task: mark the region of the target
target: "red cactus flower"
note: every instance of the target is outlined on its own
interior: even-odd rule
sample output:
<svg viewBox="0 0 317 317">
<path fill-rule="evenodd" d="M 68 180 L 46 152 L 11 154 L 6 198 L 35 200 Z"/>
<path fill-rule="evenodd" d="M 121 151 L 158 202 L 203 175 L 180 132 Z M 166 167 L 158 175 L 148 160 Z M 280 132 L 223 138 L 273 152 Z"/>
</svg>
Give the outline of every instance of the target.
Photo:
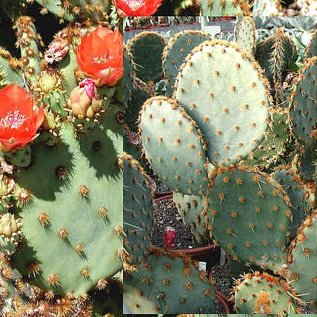
<svg viewBox="0 0 317 317">
<path fill-rule="evenodd" d="M 16 84 L 12 84 L 0 89 L 0 151 L 5 152 L 21 148 L 36 138 L 38 134 L 36 132 L 41 125 L 44 119 L 44 110 L 34 105 L 31 95 L 26 91 L 17 85 Z"/>
<path fill-rule="evenodd" d="M 116 0 L 115 3 L 117 9 L 119 13 L 123 16 L 150 16 L 154 14 L 161 5 L 162 4 L 162 0 Z"/>
<path fill-rule="evenodd" d="M 121 33 L 118 31 L 113 31 L 104 27 L 99 27 L 94 31 L 82 37 L 81 42 L 76 51 L 78 65 L 80 69 L 91 77 L 96 80 L 96 84 L 99 86 L 105 85 L 109 86 L 113 86 L 123 77 L 123 39 Z"/>
</svg>

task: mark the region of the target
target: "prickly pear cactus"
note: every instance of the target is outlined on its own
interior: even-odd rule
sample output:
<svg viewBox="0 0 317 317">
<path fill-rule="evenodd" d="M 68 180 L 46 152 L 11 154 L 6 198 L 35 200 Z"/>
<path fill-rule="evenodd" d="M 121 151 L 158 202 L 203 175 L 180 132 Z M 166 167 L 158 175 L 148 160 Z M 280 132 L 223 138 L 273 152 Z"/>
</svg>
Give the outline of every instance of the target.
<svg viewBox="0 0 317 317">
<path fill-rule="evenodd" d="M 40 36 L 38 35 L 32 20 L 30 17 L 24 16 L 18 19 L 14 27 L 16 31 L 16 34 L 18 39 L 17 44 L 20 49 L 21 53 L 21 59 L 23 67 L 23 71 L 26 77 L 26 79 L 32 82 L 35 81 L 36 77 L 40 70 L 40 58 L 42 57 L 39 48 L 43 43 Z"/>
<path fill-rule="evenodd" d="M 317 300 L 316 296 L 317 292 L 317 279 L 316 268 L 317 263 L 316 254 L 317 250 L 316 246 L 317 232 L 317 211 L 315 210 L 312 215 L 308 216 L 299 229 L 296 237 L 292 243 L 288 259 L 287 277 L 288 275 L 292 286 L 298 294 L 303 294 L 300 298 L 310 306 L 316 308 L 317 306 Z"/>
<path fill-rule="evenodd" d="M 215 291 L 206 278 L 204 272 L 199 272 L 196 266 L 192 263 L 190 259 L 175 251 L 164 252 L 155 249 L 144 261 L 137 266 L 137 271 L 126 277 L 124 281 L 125 287 L 132 288 L 135 299 L 134 303 L 130 301 L 129 307 L 133 313 L 140 310 L 140 298 L 144 298 L 151 303 L 148 308 L 147 313 L 180 313 L 184 311 L 189 311 L 193 313 L 201 313 L 211 311 L 215 311 Z M 155 311 L 148 310 L 154 305 Z"/>
<path fill-rule="evenodd" d="M 306 60 L 304 67 L 300 71 L 297 81 L 296 85 L 292 93 L 290 113 L 293 134 L 295 135 L 299 142 L 304 144 L 311 136 L 312 131 L 316 128 L 317 116 L 317 106 L 316 108 L 317 93 L 314 82 L 316 81 L 317 65 L 317 57 L 313 57 Z"/>
<path fill-rule="evenodd" d="M 135 65 L 135 73 L 137 77 L 146 83 L 151 82 L 155 82 L 161 79 L 163 70 L 162 67 L 162 55 L 165 44 L 165 40 L 162 36 L 157 33 L 153 32 L 142 32 L 134 37 L 131 41 L 128 46 L 129 52 Z"/>
<path fill-rule="evenodd" d="M 269 90 L 267 81 L 262 75 L 262 71 L 251 55 L 241 50 L 236 45 L 223 41 L 215 40 L 211 42 L 206 42 L 195 48 L 183 66 L 178 76 L 174 96 L 200 128 L 205 139 L 208 143 L 207 155 L 212 164 L 232 164 L 244 158 L 263 140 L 269 119 L 268 107 L 270 106 Z"/>
<path fill-rule="evenodd" d="M 207 172 L 204 166 L 206 162 L 204 141 L 199 130 L 194 122 L 174 100 L 163 97 L 155 97 L 146 101 L 140 113 L 140 133 L 146 157 L 153 168 L 164 182 L 175 190 L 188 194 L 198 194 L 205 191 L 208 185 Z M 156 134 L 159 130 L 159 135 Z"/>
<path fill-rule="evenodd" d="M 37 19 L 18 14 L 11 19 L 17 38 L 16 46 L 20 51 L 20 58 L 16 59 L 5 49 L 0 49 L 0 300 L 0 315 L 11 317 L 20 316 L 92 316 L 97 302 L 96 292 L 102 290 L 106 293 L 111 279 L 121 270 L 128 256 L 123 247 L 123 173 L 117 161 L 123 146 L 123 131 L 121 122 L 123 94 L 120 84 L 123 71 L 121 23 L 115 13 L 110 16 L 110 1 L 36 1 L 42 5 L 41 14 L 52 12 L 62 20 L 75 23 L 50 28 L 58 31 L 52 38 L 42 39 L 37 30 Z M 102 313 L 117 312 L 116 308 L 121 306 L 119 297 L 109 299 L 110 290 L 104 301 L 114 306 Z M 30 3 L 30 12 L 40 7 L 32 1 L 16 1 L 13 5 L 25 10 Z M 0 18 L 2 22 L 3 6 L 1 2 Z M 44 42 L 50 44 L 43 50 Z"/>
<path fill-rule="evenodd" d="M 315 57 L 309 58 L 302 64 L 297 55 L 297 49 L 287 32 L 279 28 L 265 34 L 275 34 L 259 44 L 255 54 L 259 61 L 259 65 L 252 55 L 252 45 L 248 45 L 250 53 L 235 44 L 220 40 L 205 41 L 192 49 L 192 41 L 186 43 L 187 38 L 192 39 L 194 33 L 190 32 L 174 36 L 164 50 L 164 76 L 161 82 L 168 83 L 166 89 L 148 90 L 151 97 L 144 102 L 138 118 L 139 131 L 138 140 L 142 141 L 143 156 L 149 162 L 154 173 L 173 190 L 173 199 L 184 220 L 191 228 L 197 239 L 211 238 L 224 249 L 229 258 L 240 265 L 236 271 L 243 272 L 262 269 L 269 272 L 246 274 L 243 281 L 235 287 L 235 307 L 238 313 L 276 314 L 283 315 L 302 312 L 302 307 L 308 304 L 315 309 L 314 269 L 314 249 L 310 242 L 316 240 L 310 231 L 315 229 L 313 222 L 303 221 L 315 207 L 316 149 L 316 120 L 314 116 L 315 94 Z M 156 259 L 150 261 L 142 255 L 143 259 L 129 270 L 136 269 L 128 279 L 127 296 L 127 313 L 139 313 L 149 311 L 156 313 L 182 311 L 176 304 L 175 296 L 167 296 L 163 290 L 158 293 L 152 283 L 152 273 L 162 277 L 158 262 L 164 254 L 155 252 Z M 175 311 L 163 310 L 170 297 L 175 299 Z M 309 238 L 299 229 L 296 242 L 290 244 L 299 227 L 309 231 Z M 173 96 L 170 97 L 173 81 L 177 74 Z M 169 285 L 179 276 L 173 273 Z M 153 58 L 153 63 L 160 63 L 160 57 Z M 299 57 L 303 58 L 304 50 L 300 49 Z"/>
<path fill-rule="evenodd" d="M 250 10 L 248 2 L 243 0 L 202 0 L 200 1 L 201 11 L 203 16 L 239 16 L 248 15 L 250 14 Z"/>
<path fill-rule="evenodd" d="M 286 250 L 292 216 L 290 209 L 290 201 L 281 187 L 269 177 L 256 172 L 249 171 L 244 168 L 237 169 L 229 168 L 220 168 L 215 173 L 216 177 L 212 180 L 213 188 L 210 192 L 209 197 L 209 208 L 205 215 L 205 222 L 212 232 L 213 236 L 220 244 L 226 252 L 243 261 L 252 264 L 277 272 L 281 271 L 281 265 L 285 263 L 287 254 Z"/>
<path fill-rule="evenodd" d="M 305 59 L 310 58 L 314 56 L 317 56 L 317 31 L 315 31 L 311 36 L 311 38 L 306 50 L 305 55 Z"/>
<path fill-rule="evenodd" d="M 122 148 L 122 143 L 119 126 L 113 123 L 115 113 L 112 109 L 107 115 L 105 122 L 79 141 L 74 138 L 74 131 L 69 127 L 64 127 L 61 133 L 61 142 L 52 148 L 39 143 L 33 150 L 34 155 L 31 166 L 21 171 L 17 178 L 19 184 L 28 189 L 31 203 L 26 206 L 23 215 L 23 232 L 30 246 L 36 252 L 30 260 L 23 251 L 16 254 L 15 261 L 21 272 L 35 277 L 35 281 L 42 287 L 62 293 L 73 291 L 76 295 L 84 294 L 101 279 L 115 274 L 122 266 L 118 251 L 121 247 L 122 225 L 121 200 L 122 177 L 116 162 L 118 154 Z M 48 175 L 41 183 L 36 180 L 41 175 Z M 68 266 L 59 260 L 66 255 Z M 107 247 L 106 241 L 111 241 L 111 247 Z M 109 153 L 109 147 L 111 143 L 113 147 Z M 106 265 L 100 266 L 100 260 Z M 105 190 L 109 195 L 104 195 Z"/>
<path fill-rule="evenodd" d="M 125 155 L 121 158 L 124 171 L 123 202 L 123 208 L 124 230 L 126 236 L 124 239 L 124 247 L 131 257 L 130 262 L 134 263 L 140 260 L 147 250 L 150 244 L 153 222 L 153 205 L 151 187 L 148 176 L 145 173 L 140 165 L 140 163 L 128 155 Z"/>
<path fill-rule="evenodd" d="M 296 60 L 297 56 L 296 46 L 288 35 L 284 33 L 283 28 L 278 28 L 274 34 L 274 35 L 266 39 L 262 42 L 257 45 L 255 54 L 255 58 L 259 63 L 261 67 L 265 70 L 265 74 L 270 81 L 272 88 L 275 88 L 275 85 L 283 80 L 285 71 L 289 69 Z"/>
<path fill-rule="evenodd" d="M 234 34 L 235 32 L 235 40 L 237 44 L 241 49 L 245 49 L 248 53 L 253 54 L 255 50 L 256 46 L 256 27 L 254 21 L 251 17 L 239 17 L 236 21 Z"/>
<path fill-rule="evenodd" d="M 289 198 L 290 198 L 292 215 L 293 220 L 291 226 L 291 237 L 294 237 L 299 227 L 307 216 L 310 214 L 314 205 L 315 197 L 314 193 L 310 189 L 305 187 L 304 183 L 301 181 L 300 176 L 290 169 L 280 168 L 272 174 L 273 178 L 281 185 L 286 192 Z"/>
<path fill-rule="evenodd" d="M 234 289 L 235 293 L 235 309 L 237 313 L 254 314 L 252 313 L 263 314 L 276 314 L 280 316 L 286 316 L 291 313 L 296 313 L 297 304 L 296 303 L 296 295 L 289 285 L 285 281 L 266 273 L 255 272 L 254 274 L 249 273 L 243 276 L 243 279 L 237 281 Z"/>
<path fill-rule="evenodd" d="M 198 31 L 191 30 L 187 31 L 183 31 L 176 34 L 169 39 L 167 45 L 164 47 L 162 63 L 163 61 L 163 68 L 165 77 L 168 82 L 166 96 L 171 96 L 173 92 L 173 87 L 181 65 L 185 61 L 188 54 L 197 46 L 203 42 L 212 39 L 211 35 L 202 31 Z"/>
</svg>

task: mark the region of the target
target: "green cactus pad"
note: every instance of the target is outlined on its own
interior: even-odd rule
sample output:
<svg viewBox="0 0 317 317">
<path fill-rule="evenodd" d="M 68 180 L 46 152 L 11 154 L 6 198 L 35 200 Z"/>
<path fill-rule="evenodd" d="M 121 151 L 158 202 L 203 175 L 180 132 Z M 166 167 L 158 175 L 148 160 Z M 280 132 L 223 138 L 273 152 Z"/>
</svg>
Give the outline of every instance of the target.
<svg viewBox="0 0 317 317">
<path fill-rule="evenodd" d="M 0 88 L 8 84 L 15 83 L 22 87 L 24 86 L 23 77 L 20 69 L 19 68 L 19 62 L 12 57 L 10 53 L 6 50 L 0 47 Z"/>
<path fill-rule="evenodd" d="M 272 176 L 283 188 L 287 194 L 290 199 L 291 204 L 291 208 L 293 220 L 291 226 L 291 237 L 294 237 L 299 227 L 303 221 L 311 211 L 313 207 L 314 200 L 313 195 L 305 187 L 305 186 L 300 179 L 299 175 L 296 175 L 294 171 L 290 169 L 286 169 L 282 167 L 274 172 Z"/>
<path fill-rule="evenodd" d="M 247 159 L 241 163 L 250 166 L 254 166 L 262 168 L 271 168 L 275 166 L 283 160 L 283 157 L 286 152 L 289 145 L 290 139 L 290 133 L 288 115 L 287 111 L 282 111 L 272 110 L 272 123 L 265 136 L 265 138 L 254 151 L 249 154 Z"/>
<path fill-rule="evenodd" d="M 296 313 L 297 304 L 294 299 L 295 295 L 292 291 L 290 286 L 284 281 L 266 273 L 255 272 L 254 274 L 247 274 L 243 276 L 243 279 L 237 281 L 237 284 L 235 288 L 235 309 L 237 313 L 255 314 L 276 314 L 279 316 L 286 316 L 291 313 Z"/>
<path fill-rule="evenodd" d="M 297 236 L 291 245 L 288 263 L 288 276 L 291 282 L 291 284 L 298 294 L 302 294 L 301 299 L 307 302 L 309 306 L 317 308 L 317 269 L 316 271 L 317 263 L 317 246 L 316 242 L 317 238 L 317 209 L 303 223 L 298 231 Z"/>
<path fill-rule="evenodd" d="M 317 30 L 315 30 L 312 34 L 311 39 L 307 47 L 305 54 L 305 59 L 310 58 L 316 56 L 317 56 Z"/>
<path fill-rule="evenodd" d="M 32 152 L 31 147 L 30 145 L 26 145 L 24 148 L 17 150 L 12 151 L 4 154 L 4 157 L 11 163 L 19 167 L 24 167 L 28 166 L 31 162 L 31 158 Z"/>
<path fill-rule="evenodd" d="M 238 46 L 242 49 L 246 50 L 248 53 L 253 54 L 255 50 L 256 46 L 256 28 L 254 20 L 250 17 L 239 17 L 236 21 L 234 35 L 235 33 L 235 40 Z"/>
<path fill-rule="evenodd" d="M 142 258 L 147 250 L 150 243 L 153 223 L 153 205 L 151 188 L 148 177 L 144 172 L 139 162 L 128 155 L 122 157 L 124 166 L 123 209 L 123 213 L 124 231 L 126 235 L 124 246 L 126 250 L 132 258 L 132 262 L 136 262 Z"/>
<path fill-rule="evenodd" d="M 16 29 L 17 45 L 19 46 L 21 53 L 21 57 L 24 62 L 23 65 L 23 72 L 27 80 L 31 82 L 36 82 L 38 73 L 40 72 L 40 52 L 39 48 L 42 44 L 40 36 L 38 35 L 32 18 L 27 16 L 23 16 L 18 18 L 14 27 Z"/>
<path fill-rule="evenodd" d="M 76 54 L 73 49 L 74 48 L 70 48 L 68 55 L 63 58 L 62 61 L 58 64 L 58 68 L 65 80 L 64 80 L 66 92 L 67 91 L 69 95 L 75 87 L 77 87 L 77 81 L 75 76 L 75 72 L 78 67 L 76 59 Z"/>
<path fill-rule="evenodd" d="M 135 132 L 136 130 L 137 132 L 137 122 L 140 110 L 141 110 L 142 106 L 146 100 L 150 97 L 149 93 L 141 87 L 137 87 L 132 89 L 130 99 L 127 104 L 127 107 L 125 111 L 125 121 L 128 125 L 131 130 Z"/>
<path fill-rule="evenodd" d="M 306 181 L 312 181 L 316 178 L 316 174 L 315 169 L 317 165 L 317 139 L 312 138 L 308 140 L 308 141 L 305 145 L 301 147 L 300 152 L 298 155 L 297 168 L 298 172 L 303 180 Z"/>
<path fill-rule="evenodd" d="M 317 126 L 317 91 L 315 83 L 317 79 L 317 57 L 313 57 L 306 60 L 304 67 L 300 71 L 300 73 L 292 95 L 290 114 L 292 125 L 292 130 L 297 139 L 302 143 L 306 143 L 306 142 L 310 137 L 312 132 Z"/>
<path fill-rule="evenodd" d="M 265 72 L 265 76 L 271 81 L 272 89 L 277 81 L 282 81 L 286 70 L 288 70 L 296 61 L 297 57 L 297 53 L 296 46 L 289 36 L 285 34 L 282 28 L 278 28 L 273 36 L 266 39 L 262 42 L 257 45 L 255 54 L 255 58 L 259 63 L 262 68 Z"/>
<path fill-rule="evenodd" d="M 67 9 L 63 7 L 62 2 L 61 0 L 35 0 L 36 2 L 48 10 L 48 11 L 57 16 L 61 19 L 64 20 L 71 21 L 73 20 L 73 16 L 69 13 Z"/>
<path fill-rule="evenodd" d="M 135 66 L 132 61 L 132 56 L 130 55 L 126 46 L 124 46 L 124 52 L 123 56 L 124 66 L 124 73 L 121 87 L 123 90 L 122 95 L 123 93 L 123 101 L 125 105 L 129 102 L 131 97 L 133 86 L 133 74 Z"/>
<path fill-rule="evenodd" d="M 180 193 L 173 192 L 173 199 L 180 214 L 183 218 L 186 224 L 190 226 L 191 230 L 195 237 L 198 242 L 201 243 L 209 238 L 209 231 L 206 230 L 204 221 L 203 216 L 204 212 L 208 207 L 208 198 L 200 196 L 194 195 L 184 195 Z"/>
<path fill-rule="evenodd" d="M 143 81 L 146 82 L 152 81 L 155 82 L 160 80 L 162 76 L 162 55 L 164 47 L 166 43 L 164 37 L 159 34 L 155 32 L 141 32 L 134 37 L 130 42 L 128 46 L 129 52 L 132 56 L 133 61 L 136 65 L 135 70 L 136 76 Z"/>
<path fill-rule="evenodd" d="M 136 289 L 130 286 L 125 285 L 124 283 L 123 304 L 123 312 L 125 315 L 132 314 L 149 314 L 149 312 L 156 312 L 157 310 L 155 303 L 155 302 L 148 299 L 144 296 Z"/>
<path fill-rule="evenodd" d="M 203 42 L 212 39 L 211 35 L 205 32 L 196 30 L 186 30 L 178 33 L 171 37 L 168 42 L 164 49 L 163 54 L 163 68 L 164 74 L 168 82 L 166 96 L 171 96 L 173 91 L 173 87 L 178 73 L 181 65 L 185 60 L 188 54 L 197 46 Z"/>
<path fill-rule="evenodd" d="M 206 162 L 204 142 L 201 135 L 194 122 L 174 100 L 163 97 L 155 97 L 146 101 L 140 113 L 140 133 L 145 154 L 153 169 L 160 178 L 170 187 L 175 191 L 187 194 L 198 194 L 202 191 L 206 191 L 208 182 L 207 178 L 207 174 L 204 166 Z"/>
<path fill-rule="evenodd" d="M 250 14 L 248 2 L 243 0 L 202 0 L 200 1 L 201 11 L 203 16 L 241 16 L 245 15 L 245 16 Z"/>
<path fill-rule="evenodd" d="M 240 168 L 221 168 L 216 172 L 216 176 L 213 180 L 213 187 L 209 195 L 209 207 L 207 220 L 207 224 L 211 226 L 213 236 L 219 243 L 224 250 L 234 257 L 248 263 L 257 265 L 265 269 L 269 269 L 275 272 L 280 272 L 282 264 L 286 262 L 286 247 L 289 234 L 291 219 L 291 215 L 289 199 L 278 184 L 265 174 L 250 171 L 242 167 Z"/>
<path fill-rule="evenodd" d="M 137 266 L 137 270 L 124 280 L 124 285 L 130 287 L 134 288 L 135 295 L 144 297 L 154 303 L 156 307 L 155 311 L 149 311 L 146 313 L 180 313 L 184 312 L 193 313 L 216 312 L 215 297 L 215 292 L 212 287 L 204 276 L 203 272 L 199 272 L 196 266 L 192 264 L 190 258 L 184 257 L 181 253 L 170 251 L 168 253 L 156 250 L 145 259 L 146 260 Z"/>
<path fill-rule="evenodd" d="M 218 164 L 229 164 L 234 163 L 244 158 L 263 141 L 269 117 L 268 109 L 270 102 L 268 84 L 258 64 L 254 61 L 253 57 L 240 49 L 236 45 L 223 41 L 215 40 L 211 42 L 206 42 L 195 48 L 183 66 L 178 78 L 175 95 L 176 99 L 199 126 L 208 144 L 208 155 L 210 162 Z"/>
<path fill-rule="evenodd" d="M 22 248 L 14 261 L 23 275 L 34 275 L 34 281 L 45 289 L 51 289 L 58 293 L 73 292 L 76 296 L 85 293 L 102 278 L 112 277 L 122 266 L 119 252 L 122 247 L 122 175 L 117 164 L 117 156 L 122 150 L 122 139 L 120 126 L 116 123 L 115 116 L 118 110 L 116 106 L 112 105 L 111 110 L 105 114 L 104 121 L 87 135 L 82 135 L 80 141 L 75 139 L 73 129 L 68 126 L 64 126 L 61 131 L 62 139 L 58 145 L 51 147 L 40 144 L 34 145 L 34 153 L 31 165 L 20 172 L 17 176 L 18 183 L 29 191 L 29 199 L 24 198 L 25 206 L 22 213 L 23 223 L 23 233 L 31 249 L 26 249 L 26 256 Z M 30 266 L 38 264 L 38 270 L 30 272 Z M 31 262 L 29 251 L 33 252 L 34 262 Z"/>
</svg>

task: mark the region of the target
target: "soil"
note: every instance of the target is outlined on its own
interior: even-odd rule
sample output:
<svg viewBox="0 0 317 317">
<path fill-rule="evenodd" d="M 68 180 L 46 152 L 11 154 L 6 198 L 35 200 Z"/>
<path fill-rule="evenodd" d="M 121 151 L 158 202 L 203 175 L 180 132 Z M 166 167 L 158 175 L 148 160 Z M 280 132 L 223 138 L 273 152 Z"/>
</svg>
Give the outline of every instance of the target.
<svg viewBox="0 0 317 317">
<path fill-rule="evenodd" d="M 154 227 L 152 235 L 152 244 L 160 247 L 164 247 L 164 229 L 167 225 L 173 227 L 176 231 L 174 249 L 185 249 L 196 248 L 200 246 L 195 240 L 188 225 L 185 224 L 178 212 L 174 202 L 170 199 L 161 199 L 154 203 Z M 215 265 L 215 266 L 211 268 L 212 279 L 216 289 L 228 298 L 230 297 L 233 280 L 226 266 Z M 225 313 L 222 304 L 217 300 L 217 313 Z"/>
<path fill-rule="evenodd" d="M 220 265 L 216 265 L 212 267 L 210 274 L 210 279 L 217 290 L 222 294 L 229 299 L 231 297 L 234 284 L 234 280 L 228 269 L 226 265 L 222 266 Z"/>
<path fill-rule="evenodd" d="M 186 249 L 197 248 L 198 244 L 195 240 L 188 225 L 184 224 L 182 218 L 179 214 L 175 205 L 173 201 L 169 199 L 162 199 L 154 203 L 154 227 L 152 235 L 152 244 L 159 247 L 164 247 L 164 231 L 165 227 L 169 226 L 175 229 L 176 233 L 174 245 L 174 249 Z"/>
</svg>

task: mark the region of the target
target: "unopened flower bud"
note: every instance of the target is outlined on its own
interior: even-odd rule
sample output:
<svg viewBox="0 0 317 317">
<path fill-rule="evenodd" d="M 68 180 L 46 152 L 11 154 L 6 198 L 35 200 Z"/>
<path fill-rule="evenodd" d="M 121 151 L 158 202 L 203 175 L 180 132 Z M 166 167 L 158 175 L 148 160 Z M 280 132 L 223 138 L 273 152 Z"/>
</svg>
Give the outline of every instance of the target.
<svg viewBox="0 0 317 317">
<path fill-rule="evenodd" d="M 76 117 L 80 119 L 87 118 L 93 118 L 95 114 L 101 109 L 102 103 L 98 96 L 96 87 L 94 82 L 91 78 L 87 78 L 81 82 L 80 82 L 79 86 L 74 89 L 71 93 L 70 98 L 68 101 L 68 107 L 72 110 L 72 114 Z"/>
</svg>

